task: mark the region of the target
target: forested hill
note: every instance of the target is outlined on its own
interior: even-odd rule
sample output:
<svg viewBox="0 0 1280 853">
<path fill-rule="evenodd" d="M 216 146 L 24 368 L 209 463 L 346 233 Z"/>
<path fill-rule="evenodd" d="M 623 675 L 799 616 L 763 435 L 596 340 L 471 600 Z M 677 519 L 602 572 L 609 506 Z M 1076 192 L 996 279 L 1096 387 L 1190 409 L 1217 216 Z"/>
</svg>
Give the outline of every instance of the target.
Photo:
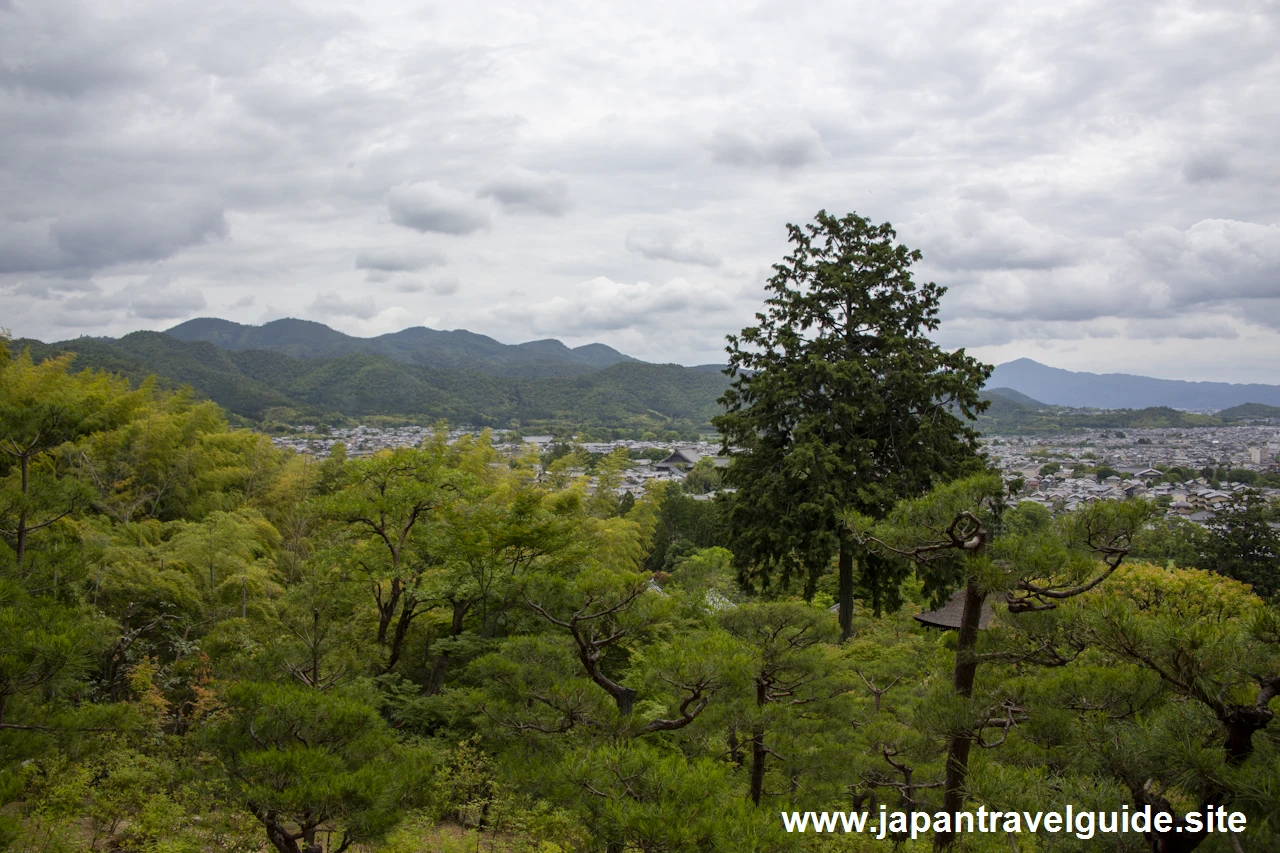
<svg viewBox="0 0 1280 853">
<path fill-rule="evenodd" d="M 660 365 L 628 360 L 578 375 L 523 378 L 494 375 L 471 369 L 439 368 L 401 362 L 384 355 L 350 353 L 335 357 L 297 358 L 281 352 L 255 349 L 226 349 L 206 341 L 186 341 L 164 333 L 136 332 L 116 340 L 80 339 L 51 344 L 28 340 L 15 341 L 16 349 L 28 346 L 37 360 L 62 352 L 76 352 L 76 367 L 107 369 L 138 381 L 154 373 L 168 386 L 188 384 L 232 413 L 259 421 L 269 416 L 272 409 L 292 410 L 296 416 L 315 418 L 343 415 L 355 418 L 390 415 L 484 426 L 506 426 L 515 418 L 524 426 L 558 423 L 612 427 L 693 429 L 706 423 L 717 410 L 716 400 L 728 383 L 724 375 L 672 365 Z"/>
<path fill-rule="evenodd" d="M 465 330 L 443 331 L 418 326 L 371 338 L 352 337 L 318 322 L 289 318 L 273 321 L 258 327 L 215 318 L 196 318 L 167 330 L 165 334 L 189 342 L 205 341 L 230 350 L 266 350 L 304 359 L 322 358 L 333 359 L 349 355 L 376 355 L 407 364 L 437 368 L 470 369 L 492 375 L 525 378 L 579 375 L 635 359 L 597 342 L 572 349 L 558 340 L 548 339 L 511 345 Z"/>
<path fill-rule="evenodd" d="M 1280 406 L 1267 405 L 1258 403 L 1245 403 L 1218 412 L 1218 417 L 1240 420 L 1261 420 L 1280 419 Z"/>
</svg>

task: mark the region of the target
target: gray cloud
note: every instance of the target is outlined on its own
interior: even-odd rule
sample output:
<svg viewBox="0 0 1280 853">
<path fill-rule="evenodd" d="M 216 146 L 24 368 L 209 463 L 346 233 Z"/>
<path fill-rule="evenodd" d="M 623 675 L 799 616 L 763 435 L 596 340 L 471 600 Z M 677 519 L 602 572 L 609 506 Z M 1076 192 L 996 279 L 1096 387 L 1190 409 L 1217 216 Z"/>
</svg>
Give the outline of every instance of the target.
<svg viewBox="0 0 1280 853">
<path fill-rule="evenodd" d="M 198 206 L 153 206 L 75 213 L 58 220 L 49 227 L 55 244 L 62 254 L 62 264 L 91 269 L 133 261 L 152 261 L 165 259 L 185 248 L 229 235 L 229 227 L 222 210 Z"/>
<path fill-rule="evenodd" d="M 432 180 L 394 187 L 388 195 L 387 202 L 391 220 L 399 225 L 419 231 L 458 235 L 464 235 L 488 228 L 490 224 L 490 216 L 487 209 L 470 196 L 457 190 L 446 188 Z"/>
<path fill-rule="evenodd" d="M 1175 307 L 1189 307 L 1212 303 L 1229 303 L 1237 300 L 1280 299 L 1280 224 L 1267 225 L 1229 220 L 1214 219 L 1199 221 L 1186 230 L 1165 226 L 1155 226 L 1126 234 L 1126 249 L 1132 254 L 1126 274 L 1131 279 L 1159 282 L 1162 297 Z"/>
<path fill-rule="evenodd" d="M 515 211 L 533 212 L 557 217 L 562 216 L 571 208 L 567 182 L 563 177 L 545 175 L 522 169 L 510 169 L 485 184 L 478 192 L 478 196 L 493 198 L 505 208 Z"/>
<path fill-rule="evenodd" d="M 100 286 L 92 279 L 33 278 L 16 281 L 4 289 L 9 293 L 16 296 L 28 296 L 43 300 L 57 299 L 69 294 L 97 294 L 101 292 Z"/>
<path fill-rule="evenodd" d="M 461 285 L 460 281 L 456 277 L 447 276 L 432 280 L 428 284 L 428 288 L 434 293 L 441 296 L 452 295 L 460 291 Z"/>
<path fill-rule="evenodd" d="M 660 284 L 645 282 L 619 282 L 603 277 L 581 283 L 567 294 L 529 303 L 500 305 L 494 311 L 511 316 L 528 316 L 536 333 L 550 334 L 554 328 L 562 329 L 560 333 L 578 336 L 609 332 L 658 328 L 683 315 L 695 314 L 703 328 L 734 310 L 738 288 L 719 285 L 695 284 L 679 277 Z"/>
<path fill-rule="evenodd" d="M 38 223 L 10 223 L 0 241 L 0 250 L 0 274 L 50 271 L 97 270 L 122 263 L 159 261 L 168 258 L 186 248 L 228 236 L 228 225 L 222 210 L 194 207 L 146 207 L 130 209 L 126 206 L 121 209 L 79 212 L 62 217 L 46 225 Z"/>
<path fill-rule="evenodd" d="M 80 294 L 58 301 L 49 317 L 50 325 L 59 330 L 66 328 L 81 329 L 100 328 L 105 319 L 115 319 L 122 314 L 122 305 L 119 296 L 96 293 Z"/>
<path fill-rule="evenodd" d="M 446 262 L 444 256 L 436 252 L 428 250 L 398 247 L 365 249 L 358 253 L 355 262 L 355 269 L 390 273 L 419 271 L 429 267 L 442 265 Z"/>
<path fill-rule="evenodd" d="M 372 298 L 358 299 L 346 299 L 338 293 L 330 291 L 317 293 L 308 310 L 311 315 L 323 318 L 354 318 L 367 320 L 377 315 L 378 311 Z"/>
<path fill-rule="evenodd" d="M 64 266 L 62 254 L 51 238 L 48 222 L 12 220 L 0 224 L 0 274 L 11 273 L 25 273 L 48 270 L 56 270 Z"/>
<path fill-rule="evenodd" d="M 962 203 L 949 209 L 940 206 L 904 224 L 901 230 L 905 241 L 915 248 L 924 247 L 928 261 L 949 270 L 1044 270 L 1069 265 L 1080 256 L 1080 249 L 1068 239 L 1049 228 L 1031 223 L 1014 211 L 970 203 Z"/>
<path fill-rule="evenodd" d="M 442 296 L 453 295 L 459 291 L 461 286 L 459 281 L 456 277 L 448 276 L 443 276 L 427 281 L 423 281 L 419 279 L 398 279 L 393 287 L 396 292 L 406 294 L 417 294 L 429 292 Z"/>
<path fill-rule="evenodd" d="M 1191 183 L 1197 183 L 1219 181 L 1228 177 L 1232 171 L 1226 155 L 1221 152 L 1202 152 L 1189 157 L 1183 167 L 1182 173 L 1185 180 Z"/>
<path fill-rule="evenodd" d="M 769 166 L 785 168 L 795 168 L 817 161 L 825 152 L 821 137 L 818 132 L 808 125 L 791 126 L 784 125 L 762 128 L 722 127 L 716 130 L 712 136 L 709 144 L 714 160 L 732 166 L 754 167 Z"/>
<path fill-rule="evenodd" d="M 1015 341 L 1084 339 L 1217 341 L 1243 340 L 1243 326 L 1280 328 L 1280 227 L 1224 220 L 1204 220 L 1184 229 L 1160 226 L 1134 231 L 1100 245 L 1098 254 L 1061 267 L 1030 270 L 987 270 L 970 273 L 955 284 L 947 302 L 948 340 L 967 340 L 970 346 L 1003 344 Z"/>
<path fill-rule="evenodd" d="M 742 10 L 673 3 L 538 7 L 538 26 L 472 4 L 436 4 L 428 15 L 406 0 L 371 0 L 363 5 L 145 0 L 110 7 L 82 0 L 0 2 L 0 314 L 16 333 L 49 338 L 75 332 L 116 335 L 173 320 L 139 316 L 129 287 L 151 276 L 171 277 L 174 293 L 195 290 L 232 320 L 302 313 L 362 335 L 438 320 L 447 295 L 448 323 L 512 341 L 554 335 L 580 343 L 599 338 L 641 357 L 694 363 L 722 359 L 723 335 L 750 323 L 771 265 L 786 255 L 785 222 L 808 222 L 818 208 L 894 222 L 907 244 L 924 252 L 920 275 L 947 286 L 941 337 L 993 360 L 1025 355 L 1083 370 L 1123 359 L 1127 370 L 1273 382 L 1280 330 L 1276 256 L 1280 169 L 1270 128 L 1280 125 L 1280 18 L 1266 4 L 1080 3 L 994 15 L 946 0 L 860 6 L 825 0 L 803 6 L 769 3 Z M 414 232 L 468 236 L 448 248 L 448 277 L 435 277 Z M 667 262 L 687 264 L 688 279 L 655 278 Z M 658 32 L 652 22 L 681 16 L 690 26 Z M 140 304 L 147 314 L 180 310 L 179 297 L 170 306 Z"/>
<path fill-rule="evenodd" d="M 669 229 L 652 232 L 634 231 L 627 235 L 626 244 L 627 249 L 652 260 L 665 260 L 708 267 L 718 267 L 722 259 L 712 251 L 706 248 L 700 239 L 690 237 Z"/>
<path fill-rule="evenodd" d="M 163 276 L 153 276 L 142 283 L 125 289 L 124 294 L 128 296 L 130 315 L 149 320 L 169 320 L 188 317 L 208 306 L 203 293 L 197 289 L 186 287 L 173 287 L 170 280 Z"/>
</svg>

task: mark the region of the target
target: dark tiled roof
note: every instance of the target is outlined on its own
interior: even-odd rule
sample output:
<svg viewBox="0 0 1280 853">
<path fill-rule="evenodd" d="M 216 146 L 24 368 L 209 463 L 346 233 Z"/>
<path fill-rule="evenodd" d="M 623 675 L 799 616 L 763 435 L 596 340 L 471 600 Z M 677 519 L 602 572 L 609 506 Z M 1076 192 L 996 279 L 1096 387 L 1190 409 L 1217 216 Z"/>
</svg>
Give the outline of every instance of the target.
<svg viewBox="0 0 1280 853">
<path fill-rule="evenodd" d="M 914 616 L 916 620 L 927 626 L 955 630 L 959 629 L 964 606 L 965 591 L 961 587 L 946 604 L 935 610 L 923 612 Z M 984 600 L 979 621 L 979 629 L 984 630 L 988 627 L 994 614 L 990 605 Z"/>
</svg>

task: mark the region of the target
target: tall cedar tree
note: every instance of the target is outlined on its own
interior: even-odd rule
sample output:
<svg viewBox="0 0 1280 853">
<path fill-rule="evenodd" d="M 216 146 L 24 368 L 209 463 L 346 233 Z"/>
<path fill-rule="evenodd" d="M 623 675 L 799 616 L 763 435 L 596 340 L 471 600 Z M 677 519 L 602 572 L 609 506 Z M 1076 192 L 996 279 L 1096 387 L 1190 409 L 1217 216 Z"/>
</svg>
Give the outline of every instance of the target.
<svg viewBox="0 0 1280 853">
<path fill-rule="evenodd" d="M 938 304 L 946 288 L 913 280 L 910 268 L 922 255 L 900 244 L 890 223 L 878 225 L 854 213 L 838 218 L 820 210 L 813 224 L 787 226 L 792 249 L 766 286 L 770 294 L 756 325 L 728 338 L 730 387 L 720 399 L 726 411 L 712 420 L 734 460 L 725 483 L 737 490 L 725 499 L 732 546 L 742 577 L 764 584 L 803 575 L 808 592 L 838 555 L 840 630 L 845 639 L 851 634 L 855 546 L 839 520 L 846 509 L 881 518 L 898 498 L 922 496 L 936 482 L 982 468 L 975 430 L 965 423 L 987 407 L 977 396 L 991 369 L 964 353 L 942 351 L 927 335 L 938 328 Z M 874 555 L 862 555 L 861 590 L 879 609 L 896 605 L 901 570 Z"/>
</svg>

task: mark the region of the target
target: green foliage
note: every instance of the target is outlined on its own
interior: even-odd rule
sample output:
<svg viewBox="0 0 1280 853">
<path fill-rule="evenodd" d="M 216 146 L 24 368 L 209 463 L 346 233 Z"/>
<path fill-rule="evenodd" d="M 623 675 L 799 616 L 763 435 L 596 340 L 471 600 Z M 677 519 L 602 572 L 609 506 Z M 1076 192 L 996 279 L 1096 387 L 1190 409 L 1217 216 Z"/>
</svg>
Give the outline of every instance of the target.
<svg viewBox="0 0 1280 853">
<path fill-rule="evenodd" d="M 297 853 L 314 847 L 317 830 L 332 825 L 339 833 L 339 846 L 378 839 L 394 825 L 402 792 L 416 781 L 411 757 L 395 751 L 395 741 L 386 725 L 373 708 L 356 698 L 290 685 L 243 683 L 227 688 L 221 709 L 207 722 L 203 734 L 235 794 L 261 822 L 272 845 L 281 853 Z"/>
<path fill-rule="evenodd" d="M 700 548 L 714 547 L 724 541 L 723 503 L 718 501 L 698 501 L 684 493 L 683 483 L 657 483 L 649 487 L 648 497 L 650 506 L 657 505 L 653 542 L 644 566 L 652 571 L 671 572 L 682 557 Z"/>
<path fill-rule="evenodd" d="M 1070 614 L 1081 639 L 1103 650 L 1114 659 L 1156 679 L 1172 700 L 1143 716 L 1120 716 L 1115 724 L 1099 718 L 1094 745 L 1105 770 L 1135 792 L 1135 799 L 1163 807 L 1173 804 L 1191 808 L 1228 798 L 1252 814 L 1263 837 L 1277 830 L 1266 822 L 1274 819 L 1274 798 L 1260 792 L 1274 790 L 1279 753 L 1274 738 L 1264 734 L 1273 717 L 1269 702 L 1280 690 L 1280 623 L 1275 610 L 1250 593 L 1247 586 L 1203 572 L 1136 564 L 1118 573 L 1109 583 L 1079 600 Z"/>
<path fill-rule="evenodd" d="M 722 484 L 723 476 L 721 469 L 716 467 L 714 461 L 711 457 L 703 457 L 690 469 L 682 483 L 682 489 L 689 494 L 705 494 L 718 490 Z"/>
<path fill-rule="evenodd" d="M 977 458 L 977 434 L 965 422 L 985 408 L 977 393 L 991 370 L 961 352 L 943 352 L 928 336 L 938 328 L 938 305 L 945 288 L 912 280 L 911 267 L 922 256 L 900 244 L 890 224 L 876 225 L 854 213 L 839 219 L 821 211 L 811 225 L 787 227 L 793 251 L 776 268 L 758 324 L 729 337 L 731 387 L 721 399 L 726 411 L 712 421 L 734 453 L 726 482 L 738 490 L 725 499 L 727 528 L 744 573 L 762 583 L 799 577 L 811 592 L 837 552 L 842 552 L 842 576 L 849 575 L 852 556 L 838 516 L 846 507 L 872 514 L 884 514 L 897 498 L 922 494 L 938 479 L 972 468 Z M 876 606 L 896 602 L 896 581 L 873 560 L 864 565 L 860 580 Z M 848 594 L 841 594 L 847 629 Z"/>
<path fill-rule="evenodd" d="M 0 849 L 160 851 L 495 851 L 539 853 L 778 850 L 921 851 L 945 839 L 784 834 L 778 810 L 940 809 L 949 795 L 992 808 L 1159 806 L 1181 816 L 1210 802 L 1249 813 L 1241 850 L 1275 850 L 1276 697 L 1280 692 L 1280 617 L 1265 592 L 1273 509 L 1246 495 L 1210 529 L 1153 519 L 1145 502 L 1101 502 L 1058 517 L 1036 503 L 1009 507 L 999 478 L 987 472 L 950 480 L 945 470 L 892 472 L 869 484 L 854 470 L 829 534 L 867 548 L 850 571 L 892 578 L 904 608 L 879 618 L 869 582 L 839 643 L 833 580 L 824 563 L 810 604 L 782 586 L 743 585 L 724 525 L 729 499 L 696 500 L 676 483 L 617 499 L 623 457 L 579 454 L 563 428 L 557 459 L 495 449 L 486 435 L 350 459 L 341 444 L 323 461 L 276 451 L 263 435 L 233 428 L 219 408 L 176 393 L 6 353 L 0 339 L 4 545 L 0 547 Z M 829 498 L 806 480 L 845 470 L 818 440 L 842 435 L 812 411 L 781 470 L 810 504 L 801 519 Z M 915 620 L 955 591 L 974 592 L 994 610 L 988 629 L 959 636 Z M 1090 841 L 1025 833 L 1014 838 L 1020 850 L 1090 850 Z M 839 410 L 865 459 L 876 460 L 852 403 Z M 1007 836 L 966 836 L 958 850 L 1009 850 Z M 1151 849 L 1155 841 L 1133 835 L 1105 839 L 1120 851 Z M 966 738 L 972 749 L 959 785 L 950 758 Z M 924 491 L 891 501 L 893 490 L 910 481 Z M 858 369 L 801 369 L 802 380 Z M 1120 564 L 1140 552 L 1160 566 Z M 1219 836 L 1197 849 L 1225 849 Z"/>
<path fill-rule="evenodd" d="M 634 741 L 571 752 L 565 759 L 562 774 L 573 785 L 579 809 L 602 842 L 620 849 L 671 851 L 721 850 L 756 851 L 769 849 L 779 833 L 774 815 L 753 811 L 729 793 L 728 771 L 724 764 L 707 759 L 689 761 L 683 756 L 646 743 Z"/>
<path fill-rule="evenodd" d="M 93 615 L 42 596 L 32 596 L 19 583 L 7 578 L 0 578 L 0 723 L 14 723 L 14 718 L 38 713 L 39 701 L 65 696 L 69 688 L 90 669 L 93 654 L 100 645 L 101 633 Z M 34 701 L 37 708 L 29 707 Z"/>
<path fill-rule="evenodd" d="M 1208 526 L 1204 534 L 1196 537 L 1199 553 L 1187 563 L 1251 585 L 1256 593 L 1265 597 L 1280 596 L 1280 532 L 1271 526 L 1271 508 L 1268 501 L 1261 492 L 1250 489 L 1236 492 Z"/>
</svg>

